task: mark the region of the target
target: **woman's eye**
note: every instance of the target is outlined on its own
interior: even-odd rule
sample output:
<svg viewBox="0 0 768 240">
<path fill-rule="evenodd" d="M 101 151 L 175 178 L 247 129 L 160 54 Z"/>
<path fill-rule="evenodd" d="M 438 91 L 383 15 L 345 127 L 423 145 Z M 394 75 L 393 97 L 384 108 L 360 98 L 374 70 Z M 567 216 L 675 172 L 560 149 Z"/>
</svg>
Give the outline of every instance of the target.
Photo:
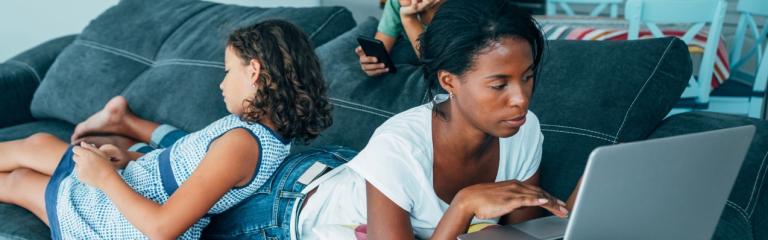
<svg viewBox="0 0 768 240">
<path fill-rule="evenodd" d="M 498 84 L 500 85 L 495 85 L 491 86 L 491 88 L 499 90 L 502 89 L 508 85 L 506 84 Z"/>
<path fill-rule="evenodd" d="M 229 73 L 229 70 L 226 70 L 224 71 L 225 75 Z"/>
</svg>

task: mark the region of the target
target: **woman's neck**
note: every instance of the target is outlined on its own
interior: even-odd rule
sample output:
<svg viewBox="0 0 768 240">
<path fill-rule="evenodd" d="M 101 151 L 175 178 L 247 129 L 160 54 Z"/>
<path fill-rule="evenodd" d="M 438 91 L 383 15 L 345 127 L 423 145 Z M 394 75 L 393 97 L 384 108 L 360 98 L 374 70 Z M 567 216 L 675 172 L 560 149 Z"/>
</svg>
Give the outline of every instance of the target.
<svg viewBox="0 0 768 240">
<path fill-rule="evenodd" d="M 477 128 L 459 114 L 454 114 L 454 110 L 449 102 L 445 102 L 434 106 L 439 108 L 444 113 L 444 117 L 433 113 L 432 122 L 433 143 L 436 149 L 440 149 L 442 156 L 454 156 L 455 160 L 464 161 L 472 161 L 475 159 L 479 159 L 483 156 L 488 153 L 488 149 L 498 142 L 498 138 L 484 132 Z"/>
</svg>

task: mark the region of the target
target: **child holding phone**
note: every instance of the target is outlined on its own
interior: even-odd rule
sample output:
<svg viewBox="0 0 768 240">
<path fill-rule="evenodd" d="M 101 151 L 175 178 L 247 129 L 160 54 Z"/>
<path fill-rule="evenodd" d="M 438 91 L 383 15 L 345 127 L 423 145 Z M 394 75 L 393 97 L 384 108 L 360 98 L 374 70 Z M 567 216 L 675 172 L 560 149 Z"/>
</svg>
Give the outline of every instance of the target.
<svg viewBox="0 0 768 240">
<path fill-rule="evenodd" d="M 381 41 L 389 53 L 395 43 L 401 35 L 408 40 L 418 57 L 418 37 L 431 22 L 434 15 L 439 7 L 445 0 L 388 0 L 385 4 L 383 13 L 374 38 Z M 366 54 L 361 47 L 357 47 L 355 51 L 359 57 L 360 64 L 363 71 L 369 76 L 379 76 L 390 72 L 386 65 L 377 58 Z"/>
</svg>

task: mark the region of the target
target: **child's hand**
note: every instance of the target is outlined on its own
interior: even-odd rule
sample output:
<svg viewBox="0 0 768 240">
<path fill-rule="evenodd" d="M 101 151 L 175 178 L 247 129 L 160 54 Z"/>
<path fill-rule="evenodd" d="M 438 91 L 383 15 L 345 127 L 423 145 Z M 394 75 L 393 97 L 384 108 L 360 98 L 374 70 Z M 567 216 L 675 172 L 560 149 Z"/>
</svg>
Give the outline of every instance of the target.
<svg viewBox="0 0 768 240">
<path fill-rule="evenodd" d="M 442 0 L 399 0 L 400 6 L 401 4 L 400 10 L 400 14 L 404 16 L 409 16 L 417 14 L 425 11 L 434 7 L 438 5 Z"/>
<path fill-rule="evenodd" d="M 384 63 L 379 63 L 376 57 L 368 56 L 363 52 L 361 47 L 358 46 L 355 50 L 356 53 L 359 57 L 360 64 L 362 69 L 368 76 L 372 77 L 381 75 L 389 72 Z"/>
<path fill-rule="evenodd" d="M 97 147 L 101 147 L 102 145 L 109 144 L 113 145 L 121 149 L 127 149 L 136 143 L 136 141 L 130 138 L 119 135 L 104 135 L 100 136 L 88 136 L 80 138 L 70 143 L 74 145 L 79 145 L 83 141 L 88 143 L 93 144 Z"/>
<path fill-rule="evenodd" d="M 100 186 L 111 174 L 115 174 L 115 168 L 109 160 L 109 157 L 103 152 L 94 146 L 84 142 L 81 142 L 80 146 L 73 147 L 73 159 L 75 163 L 75 171 L 80 181 L 96 188 L 101 188 Z"/>
<path fill-rule="evenodd" d="M 114 166 L 119 169 L 124 169 L 125 167 L 132 159 L 130 159 L 128 152 L 121 149 L 114 145 L 110 144 L 102 144 L 98 149 L 106 155 Z"/>
</svg>

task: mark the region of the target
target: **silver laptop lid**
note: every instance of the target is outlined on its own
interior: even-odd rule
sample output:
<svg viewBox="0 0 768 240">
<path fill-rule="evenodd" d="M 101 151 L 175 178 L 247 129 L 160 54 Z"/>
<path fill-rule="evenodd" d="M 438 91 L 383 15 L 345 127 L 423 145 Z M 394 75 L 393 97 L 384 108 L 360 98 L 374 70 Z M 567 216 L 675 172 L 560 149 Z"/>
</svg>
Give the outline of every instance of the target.
<svg viewBox="0 0 768 240">
<path fill-rule="evenodd" d="M 754 134 L 755 126 L 739 127 L 597 148 L 591 153 L 581 188 L 567 228 L 565 239 L 710 239 L 713 233 Z"/>
</svg>

